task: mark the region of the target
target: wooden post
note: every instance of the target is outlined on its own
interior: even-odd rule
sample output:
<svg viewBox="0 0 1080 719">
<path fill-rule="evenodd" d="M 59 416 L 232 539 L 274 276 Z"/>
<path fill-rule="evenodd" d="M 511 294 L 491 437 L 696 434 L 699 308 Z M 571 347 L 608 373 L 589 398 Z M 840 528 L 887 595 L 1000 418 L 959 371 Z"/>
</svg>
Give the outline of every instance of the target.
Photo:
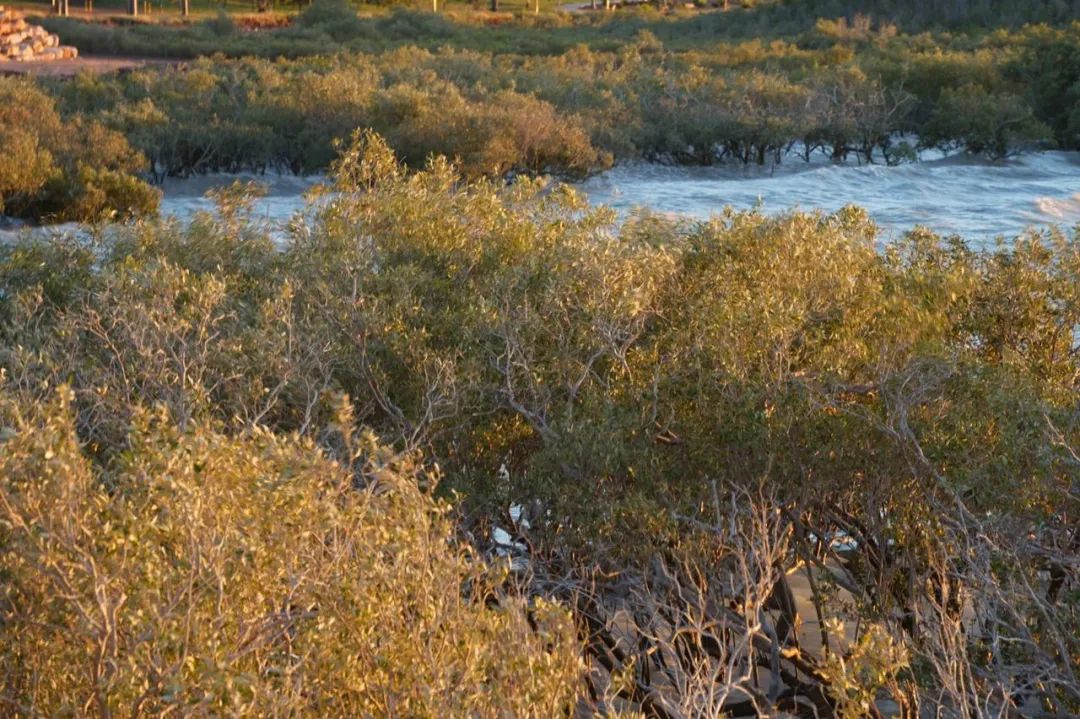
<svg viewBox="0 0 1080 719">
<path fill-rule="evenodd" d="M 93 0 L 84 0 L 84 10 L 88 13 L 93 13 Z"/>
<path fill-rule="evenodd" d="M 127 10 L 129 15 L 136 16 L 139 14 L 139 9 L 138 0 L 128 0 L 127 5 Z"/>
<path fill-rule="evenodd" d="M 188 17 L 190 14 L 190 0 L 181 0 L 181 12 L 183 17 Z"/>
</svg>

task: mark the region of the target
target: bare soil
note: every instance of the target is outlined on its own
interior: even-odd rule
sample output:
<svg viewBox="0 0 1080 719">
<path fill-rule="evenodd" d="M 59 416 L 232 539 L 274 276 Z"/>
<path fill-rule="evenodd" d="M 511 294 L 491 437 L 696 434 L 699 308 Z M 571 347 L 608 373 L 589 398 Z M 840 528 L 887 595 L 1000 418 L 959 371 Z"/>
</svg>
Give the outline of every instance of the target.
<svg viewBox="0 0 1080 719">
<path fill-rule="evenodd" d="M 81 72 L 88 72 L 92 74 L 102 74 L 126 71 L 147 66 L 163 66 L 179 64 L 184 61 L 173 59 L 107 56 L 81 56 L 75 59 L 57 60 L 35 60 L 23 62 L 0 62 L 0 74 L 36 76 L 71 77 Z"/>
</svg>

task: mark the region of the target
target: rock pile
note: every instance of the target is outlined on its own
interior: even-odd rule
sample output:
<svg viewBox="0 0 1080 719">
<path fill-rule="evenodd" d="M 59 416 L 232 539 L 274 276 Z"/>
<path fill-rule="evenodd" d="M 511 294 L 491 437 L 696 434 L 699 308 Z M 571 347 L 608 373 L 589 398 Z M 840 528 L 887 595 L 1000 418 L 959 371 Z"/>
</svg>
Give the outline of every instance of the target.
<svg viewBox="0 0 1080 719">
<path fill-rule="evenodd" d="M 8 61 L 48 60 L 69 59 L 77 57 L 78 52 L 76 48 L 68 46 L 61 46 L 58 36 L 49 33 L 39 26 L 28 24 L 22 13 L 0 5 L 0 63 Z"/>
</svg>

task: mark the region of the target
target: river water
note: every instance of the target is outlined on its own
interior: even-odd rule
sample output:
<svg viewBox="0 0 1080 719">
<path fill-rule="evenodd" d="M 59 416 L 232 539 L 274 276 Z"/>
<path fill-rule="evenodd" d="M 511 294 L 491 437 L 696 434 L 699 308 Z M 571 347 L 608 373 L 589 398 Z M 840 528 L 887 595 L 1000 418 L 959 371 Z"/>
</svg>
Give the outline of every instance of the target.
<svg viewBox="0 0 1080 719">
<path fill-rule="evenodd" d="M 1042 228 L 1055 225 L 1067 231 L 1080 224 L 1080 152 L 1048 152 L 992 162 L 964 157 L 925 157 L 920 161 L 892 167 L 881 165 L 834 165 L 821 158 L 809 164 L 792 158 L 775 167 L 671 167 L 644 163 L 622 165 L 578 184 L 592 202 L 607 204 L 624 214 L 642 206 L 658 212 L 706 218 L 728 206 L 743 210 L 759 206 L 767 214 L 793 209 L 834 211 L 852 203 L 865 208 L 885 232 L 886 239 L 921 224 L 944 235 L 956 233 L 980 245 L 1000 235 L 1012 237 L 1031 227 Z M 203 195 L 210 189 L 241 179 L 265 183 L 268 194 L 255 203 L 256 214 L 271 222 L 284 222 L 305 205 L 304 192 L 324 178 L 275 175 L 254 177 L 218 175 L 166 181 L 161 213 L 186 218 L 199 210 L 211 210 L 214 203 Z"/>
<path fill-rule="evenodd" d="M 637 165 L 619 167 L 580 184 L 591 200 L 625 211 L 642 205 L 659 211 L 704 218 L 728 205 L 741 210 L 760 205 L 765 212 L 779 212 L 795 208 L 834 211 L 851 204 L 862 206 L 889 235 L 923 225 L 943 234 L 957 234 L 981 243 L 1000 235 L 1015 236 L 1029 226 L 1044 227 L 1055 224 L 1067 230 L 1080 223 L 1080 153 L 1049 152 L 1026 155 L 995 163 L 960 156 L 937 158 L 890 167 L 882 165 L 838 166 L 827 163 L 786 162 L 773 168 L 735 168 L 731 166 L 696 168 Z"/>
</svg>

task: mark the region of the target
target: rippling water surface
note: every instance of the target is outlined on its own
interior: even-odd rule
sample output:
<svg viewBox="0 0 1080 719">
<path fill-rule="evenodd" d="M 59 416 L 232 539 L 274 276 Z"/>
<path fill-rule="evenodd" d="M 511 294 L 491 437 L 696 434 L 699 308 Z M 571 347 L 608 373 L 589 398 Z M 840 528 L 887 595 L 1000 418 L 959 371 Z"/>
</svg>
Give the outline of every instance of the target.
<svg viewBox="0 0 1080 719">
<path fill-rule="evenodd" d="M 708 168 L 632 164 L 621 166 L 579 184 L 594 203 L 604 203 L 624 212 L 640 206 L 660 212 L 705 217 L 729 205 L 743 210 L 760 204 L 764 212 L 779 212 L 794 208 L 834 211 L 852 203 L 864 207 L 887 232 L 896 233 L 922 224 L 943 234 L 957 233 L 970 239 L 985 241 L 999 235 L 1013 236 L 1030 226 L 1044 227 L 1053 224 L 1069 229 L 1080 222 L 1080 153 L 1049 152 L 1026 155 L 1000 162 L 989 162 L 960 156 L 932 159 L 891 167 L 882 165 L 838 166 L 825 162 L 805 163 L 793 158 L 773 168 L 719 166 Z M 248 178 L 267 183 L 269 194 L 257 203 L 257 211 L 269 220 L 284 221 L 304 204 L 303 193 L 320 178 L 275 177 Z M 184 217 L 213 205 L 203 196 L 208 188 L 236 180 L 236 176 L 211 176 L 166 182 L 162 211 Z"/>
<path fill-rule="evenodd" d="M 1015 235 L 1027 227 L 1056 224 L 1068 230 L 1080 222 L 1080 153 L 1050 152 L 1027 155 L 995 163 L 963 157 L 940 158 L 891 167 L 881 165 L 837 166 L 825 163 L 808 164 L 793 159 L 773 168 L 695 168 L 636 165 L 621 166 L 580 184 L 591 200 L 625 211 L 641 206 L 664 212 L 705 217 L 729 205 L 742 210 L 760 204 L 765 212 L 781 212 L 791 208 L 837 210 L 851 203 L 865 208 L 882 227 L 893 234 L 921 224 L 941 233 L 957 233 L 973 240 L 987 240 L 999 235 Z"/>
<path fill-rule="evenodd" d="M 956 233 L 976 242 L 985 242 L 999 235 L 1014 236 L 1028 227 L 1058 226 L 1068 231 L 1080 222 L 1080 152 L 1046 152 L 993 163 L 964 157 L 934 158 L 894 167 L 880 165 L 836 166 L 822 160 L 808 164 L 792 158 L 773 168 L 719 166 L 710 168 L 670 167 L 651 164 L 627 164 L 596 176 L 578 185 L 594 203 L 603 203 L 625 213 L 636 207 L 647 207 L 655 211 L 704 218 L 729 206 L 742 210 L 760 205 L 764 212 L 781 212 L 794 208 L 834 211 L 850 204 L 863 206 L 890 236 L 922 224 L 942 234 Z M 270 175 L 257 177 L 223 175 L 166 181 L 161 212 L 186 219 L 199 210 L 213 210 L 213 202 L 204 196 L 209 189 L 239 180 L 253 180 L 267 185 L 268 195 L 256 202 L 256 213 L 270 222 L 284 222 L 305 205 L 304 192 L 324 178 Z"/>
<path fill-rule="evenodd" d="M 254 208 L 256 215 L 273 222 L 287 222 L 295 212 L 304 208 L 306 203 L 304 194 L 315 185 L 326 181 L 325 177 L 319 176 L 299 177 L 301 176 L 271 174 L 254 176 L 250 175 L 223 174 L 198 176 L 182 179 L 171 178 L 166 180 L 162 187 L 164 194 L 160 209 L 162 213 L 186 219 L 198 211 L 212 211 L 215 203 L 205 195 L 210 190 L 237 182 L 253 182 L 265 187 L 266 195 L 255 201 Z"/>
</svg>

